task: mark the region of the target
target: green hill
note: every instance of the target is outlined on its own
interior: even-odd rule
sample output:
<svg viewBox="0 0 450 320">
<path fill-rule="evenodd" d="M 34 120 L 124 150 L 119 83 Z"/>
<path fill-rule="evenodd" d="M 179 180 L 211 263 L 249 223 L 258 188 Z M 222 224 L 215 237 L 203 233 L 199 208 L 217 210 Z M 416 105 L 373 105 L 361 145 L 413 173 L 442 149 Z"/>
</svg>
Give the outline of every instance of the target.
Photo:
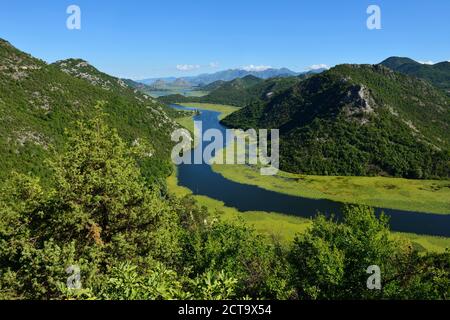
<svg viewBox="0 0 450 320">
<path fill-rule="evenodd" d="M 206 96 L 200 98 L 203 102 L 212 103 L 217 103 L 238 106 L 244 106 L 252 97 L 247 94 L 247 89 L 264 81 L 261 79 L 251 75 L 249 75 L 242 78 L 238 78 L 234 80 L 225 83 L 215 89 Z"/>
<path fill-rule="evenodd" d="M 430 82 L 437 87 L 446 91 L 450 94 L 450 62 L 446 61 L 431 65 L 419 63 L 413 60 L 408 58 L 395 57 L 391 57 L 381 62 L 381 64 L 395 71 L 399 72 L 429 81 Z"/>
<path fill-rule="evenodd" d="M 239 107 L 243 107 L 257 100 L 265 100 L 277 92 L 285 89 L 302 80 L 300 77 L 288 77 L 272 78 L 265 80 L 249 75 L 245 77 L 226 82 L 222 81 L 215 82 L 207 86 L 211 91 L 208 95 L 200 97 L 187 97 L 180 94 L 164 96 L 157 99 L 162 102 L 169 103 L 196 102 L 222 104 L 231 105 Z"/>
<path fill-rule="evenodd" d="M 391 57 L 389 58 L 388 58 L 382 62 L 380 64 L 385 66 L 393 70 L 395 70 L 402 66 L 403 65 L 411 64 L 415 65 L 419 65 L 421 64 L 412 59 L 405 57 Z"/>
<path fill-rule="evenodd" d="M 144 93 L 147 94 L 145 93 L 151 92 L 152 88 L 151 86 L 129 79 L 121 79 L 125 84 L 132 88 L 139 90 Z"/>
<path fill-rule="evenodd" d="M 40 175 L 46 175 L 46 166 L 44 162 L 53 146 L 58 149 L 64 140 L 64 129 L 72 127 L 75 120 L 89 117 L 98 101 L 106 101 L 105 110 L 109 115 L 108 120 L 110 125 L 117 129 L 120 135 L 128 142 L 148 141 L 153 146 L 154 152 L 143 164 L 144 170 L 152 170 L 156 178 L 167 174 L 169 170 L 168 156 L 170 148 L 170 131 L 176 124 L 167 114 L 170 110 L 157 101 L 129 86 L 123 81 L 100 72 L 83 60 L 71 59 L 48 64 L 14 48 L 11 44 L 4 40 L 0 40 L 0 116 L 2 123 L 0 130 L 0 176 L 4 177 L 12 170 L 34 173 Z"/>
<path fill-rule="evenodd" d="M 202 90 L 207 91 L 209 92 L 214 90 L 218 88 L 228 82 L 223 80 L 218 80 L 206 85 L 204 85 L 199 87 L 201 91 Z"/>
<path fill-rule="evenodd" d="M 264 80 L 251 75 L 249 75 L 242 78 L 238 78 L 227 82 L 215 82 L 209 86 L 209 90 L 213 90 L 208 95 L 200 97 L 186 97 L 180 94 L 164 96 L 159 98 L 160 102 L 168 103 L 195 102 L 224 104 L 236 106 L 245 106 L 253 97 L 247 93 L 247 89 L 259 83 L 264 82 Z"/>
<path fill-rule="evenodd" d="M 226 126 L 242 128 L 279 128 L 281 137 L 281 166 L 285 171 L 324 175 L 385 175 L 414 178 L 450 177 L 450 98 L 426 82 L 393 71 L 383 66 L 361 65 L 340 65 L 328 71 L 297 83 L 288 89 L 274 95 L 267 101 L 255 102 L 225 118 L 223 122 Z"/>
</svg>

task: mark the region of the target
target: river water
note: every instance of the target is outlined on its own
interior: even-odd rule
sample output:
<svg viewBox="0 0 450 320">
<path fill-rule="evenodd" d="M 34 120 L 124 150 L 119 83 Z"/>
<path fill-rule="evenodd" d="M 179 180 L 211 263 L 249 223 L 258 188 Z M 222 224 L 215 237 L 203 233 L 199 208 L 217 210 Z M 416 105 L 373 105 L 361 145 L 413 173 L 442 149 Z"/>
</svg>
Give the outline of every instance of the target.
<svg viewBox="0 0 450 320">
<path fill-rule="evenodd" d="M 308 218 L 316 216 L 318 212 L 329 215 L 334 214 L 339 220 L 343 204 L 338 202 L 322 199 L 312 199 L 288 195 L 264 189 L 256 186 L 244 184 L 232 181 L 213 171 L 210 165 L 206 164 L 182 164 L 178 166 L 178 184 L 188 188 L 196 195 L 203 195 L 223 202 L 227 206 L 236 208 L 240 211 L 260 211 L 275 212 Z M 440 236 L 450 236 L 450 215 L 445 215 L 407 211 L 383 208 L 375 208 L 377 214 L 384 212 L 389 218 L 391 230 L 395 231 Z M 220 124 L 218 118 L 219 112 L 204 110 L 193 118 L 197 121 L 202 121 L 203 131 L 212 128 L 222 131 L 224 138 L 226 128 Z M 193 109 L 179 105 L 172 105 L 176 109 L 191 110 Z M 196 148 L 206 147 L 207 143 Z"/>
</svg>

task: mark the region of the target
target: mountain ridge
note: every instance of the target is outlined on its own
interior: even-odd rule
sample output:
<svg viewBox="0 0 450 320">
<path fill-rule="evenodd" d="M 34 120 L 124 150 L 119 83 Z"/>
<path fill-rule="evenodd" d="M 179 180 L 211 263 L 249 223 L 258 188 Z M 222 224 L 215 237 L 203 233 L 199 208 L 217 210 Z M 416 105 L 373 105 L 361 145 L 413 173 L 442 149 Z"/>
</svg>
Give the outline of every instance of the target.
<svg viewBox="0 0 450 320">
<path fill-rule="evenodd" d="M 323 73 L 299 82 L 275 95 L 266 101 L 255 102 L 223 119 L 223 124 L 235 128 L 279 128 L 281 137 L 281 165 L 283 170 L 299 173 L 326 175 L 385 175 L 410 178 L 450 177 L 450 98 L 427 82 L 394 71 L 381 65 L 347 65 L 337 66 Z"/>
<path fill-rule="evenodd" d="M 166 104 L 188 102 L 212 103 L 232 105 L 239 107 L 243 107 L 256 100 L 264 100 L 276 92 L 288 87 L 294 83 L 309 76 L 284 77 L 264 79 L 261 79 L 252 75 L 247 75 L 247 76 L 229 81 L 217 81 L 209 85 L 210 92 L 207 95 L 199 97 L 189 97 L 179 94 L 168 95 L 159 97 L 158 100 Z"/>
<path fill-rule="evenodd" d="M 433 64 L 428 64 L 420 63 L 409 58 L 399 57 L 390 57 L 379 63 L 395 71 L 426 80 L 434 85 L 450 94 L 450 62 L 446 61 L 441 62 Z"/>
<path fill-rule="evenodd" d="M 101 72 L 82 59 L 68 59 L 49 64 L 17 49 L 5 40 L 0 41 L 0 116 L 3 124 L 0 130 L 0 153 L 2 160 L 0 167 L 0 176 L 4 176 L 13 170 L 24 172 L 33 172 L 38 175 L 45 175 L 45 166 L 41 159 L 49 157 L 52 149 L 58 149 L 65 139 L 64 130 L 72 127 L 77 120 L 89 117 L 98 101 L 105 101 L 104 111 L 108 113 L 108 123 L 115 128 L 124 139 L 130 143 L 134 141 L 149 141 L 154 149 L 153 155 L 144 161 L 145 170 L 154 170 L 156 178 L 167 175 L 171 169 L 169 161 L 170 143 L 170 129 L 178 126 L 169 115 L 170 110 L 156 100 L 127 85 L 121 80 Z"/>
</svg>

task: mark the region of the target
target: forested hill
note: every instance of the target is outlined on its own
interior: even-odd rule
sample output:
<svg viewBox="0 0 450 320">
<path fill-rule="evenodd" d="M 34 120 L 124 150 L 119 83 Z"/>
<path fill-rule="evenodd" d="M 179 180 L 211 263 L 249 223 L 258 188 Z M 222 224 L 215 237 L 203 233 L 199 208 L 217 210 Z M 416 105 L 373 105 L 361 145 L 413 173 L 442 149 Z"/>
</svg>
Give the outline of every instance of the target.
<svg viewBox="0 0 450 320">
<path fill-rule="evenodd" d="M 102 73 L 82 60 L 70 59 L 52 64 L 48 64 L 17 49 L 5 40 L 0 40 L 0 116 L 2 123 L 0 130 L 0 176 L 3 177 L 13 170 L 26 172 L 30 171 L 43 176 L 46 172 L 43 161 L 48 155 L 51 147 L 59 147 L 64 141 L 64 128 L 71 128 L 76 120 L 90 117 L 98 101 L 105 101 L 105 110 L 108 114 L 108 123 L 115 128 L 126 141 L 138 143 L 146 141 L 150 143 L 154 150 L 151 157 L 144 162 L 143 167 L 155 171 L 155 176 L 167 174 L 169 169 L 168 158 L 170 143 L 170 133 L 175 123 L 167 114 L 165 106 L 148 96 L 130 87 L 121 80 Z"/>
<path fill-rule="evenodd" d="M 204 88 L 212 90 L 208 95 L 201 97 L 186 97 L 180 94 L 164 96 L 158 98 L 160 102 L 169 103 L 194 102 L 212 103 L 232 105 L 234 106 L 243 107 L 255 100 L 265 100 L 276 92 L 281 91 L 300 81 L 305 76 L 295 77 L 284 77 L 267 79 L 265 80 L 257 78 L 253 76 L 247 76 L 245 77 L 226 82 L 215 82 Z"/>
<path fill-rule="evenodd" d="M 450 99 L 444 92 L 435 88 L 427 82 L 398 73 L 380 65 L 340 65 L 324 73 L 312 77 L 296 84 L 290 88 L 272 96 L 268 101 L 256 102 L 232 114 L 223 120 L 224 124 L 231 127 L 246 128 L 280 128 L 281 140 L 281 164 L 283 170 L 313 174 L 338 175 L 386 175 L 415 178 L 450 177 Z"/>
<path fill-rule="evenodd" d="M 450 62 L 446 61 L 434 64 L 426 64 L 420 63 L 409 58 L 395 57 L 391 57 L 381 62 L 381 64 L 395 71 L 420 78 L 428 81 L 437 87 L 442 89 L 450 94 Z"/>
</svg>

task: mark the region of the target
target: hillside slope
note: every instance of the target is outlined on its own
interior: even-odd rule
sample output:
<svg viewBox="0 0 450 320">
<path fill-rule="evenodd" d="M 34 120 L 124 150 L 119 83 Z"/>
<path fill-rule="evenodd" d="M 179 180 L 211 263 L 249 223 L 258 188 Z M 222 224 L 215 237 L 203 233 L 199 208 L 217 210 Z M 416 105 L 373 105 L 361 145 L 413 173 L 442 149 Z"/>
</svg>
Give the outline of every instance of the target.
<svg viewBox="0 0 450 320">
<path fill-rule="evenodd" d="M 395 71 L 420 78 L 428 81 L 437 87 L 446 91 L 450 94 L 450 62 L 447 61 L 438 63 L 432 65 L 420 63 L 408 58 L 395 57 L 391 57 L 381 62 L 381 64 Z"/>
<path fill-rule="evenodd" d="M 256 102 L 232 114 L 222 121 L 226 126 L 241 128 L 279 128 L 281 136 L 281 166 L 285 171 L 325 175 L 385 175 L 414 178 L 450 177 L 450 99 L 441 91 L 436 89 L 426 82 L 393 71 L 383 66 L 359 65 L 340 65 L 324 73 L 312 77 L 296 84 L 284 91 L 273 96 L 267 102 Z"/>
<path fill-rule="evenodd" d="M 245 77 L 226 82 L 216 82 L 207 87 L 212 89 L 209 94 L 201 97 L 188 97 L 178 94 L 159 97 L 158 100 L 165 103 L 199 102 L 204 103 L 210 103 L 231 105 L 239 107 L 243 107 L 257 100 L 266 100 L 276 92 L 284 90 L 301 80 L 304 76 L 296 77 L 290 77 L 272 78 L 265 80 L 257 78 L 253 76 L 247 76 Z"/>
<path fill-rule="evenodd" d="M 130 87 L 121 80 L 102 73 L 82 60 L 71 59 L 51 64 L 47 64 L 15 48 L 5 40 L 0 40 L 0 116 L 2 123 L 0 130 L 0 154 L 2 161 L 0 165 L 0 176 L 3 177 L 13 170 L 26 172 L 30 171 L 39 175 L 45 175 L 46 167 L 43 161 L 48 155 L 51 147 L 58 148 L 64 139 L 64 129 L 72 127 L 74 121 L 91 115 L 94 107 L 98 101 L 106 101 L 105 110 L 108 114 L 109 124 L 118 129 L 120 135 L 130 142 L 144 140 L 150 142 L 154 149 L 153 155 L 143 163 L 144 170 L 154 170 L 155 176 L 167 174 L 170 167 L 167 160 L 170 147 L 170 131 L 176 124 L 166 113 L 167 108 L 143 93 Z"/>
</svg>

